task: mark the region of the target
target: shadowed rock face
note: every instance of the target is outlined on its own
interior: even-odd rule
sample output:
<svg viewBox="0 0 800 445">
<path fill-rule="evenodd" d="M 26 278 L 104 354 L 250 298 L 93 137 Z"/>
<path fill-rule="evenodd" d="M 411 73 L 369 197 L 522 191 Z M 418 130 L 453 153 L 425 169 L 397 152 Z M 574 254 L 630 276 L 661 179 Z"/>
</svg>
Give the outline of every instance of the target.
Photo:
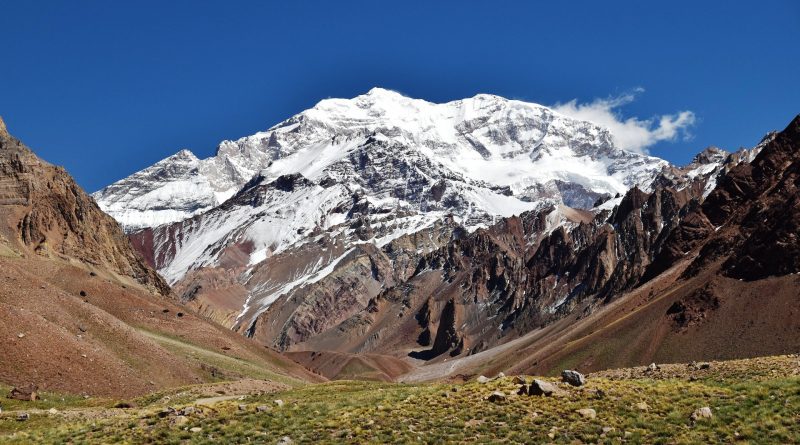
<svg viewBox="0 0 800 445">
<path fill-rule="evenodd" d="M 722 272 L 725 276 L 746 280 L 756 280 L 772 276 L 779 276 L 800 271 L 800 244 L 797 237 L 800 232 L 800 196 L 798 188 L 800 181 L 800 115 L 789 124 L 785 130 L 775 136 L 752 162 L 739 164 L 722 177 L 715 189 L 701 205 L 695 205 L 670 237 L 648 273 L 648 277 L 655 276 L 694 249 L 700 249 L 698 256 L 687 269 L 683 276 L 692 277 L 715 262 L 722 262 Z"/>
<path fill-rule="evenodd" d="M 405 282 L 385 290 L 369 303 L 371 309 L 356 315 L 360 322 L 350 321 L 341 325 L 340 330 L 346 332 L 349 326 L 377 325 L 382 327 L 372 334 L 377 340 L 359 345 L 360 350 L 375 351 L 385 349 L 387 345 L 405 343 L 394 333 L 401 332 L 409 339 L 417 339 L 418 345 L 405 342 L 413 357 L 424 359 L 475 353 L 492 347 L 571 314 L 578 305 L 587 300 L 599 305 L 636 286 L 642 274 L 665 237 L 678 223 L 681 211 L 689 201 L 689 193 L 660 188 L 651 194 L 634 189 L 627 194 L 613 213 L 603 212 L 590 220 L 578 222 L 569 230 L 562 225 L 549 233 L 546 221 L 554 209 L 507 219 L 487 230 L 481 230 L 421 258 L 416 273 Z M 413 320 L 388 323 L 382 313 L 401 311 L 404 306 L 417 315 Z"/>
<path fill-rule="evenodd" d="M 94 266 L 101 266 L 121 275 L 133 278 L 149 288 L 165 295 L 169 293 L 169 287 L 131 246 L 130 242 L 114 220 L 100 210 L 92 198 L 87 195 L 62 168 L 51 165 L 41 160 L 29 149 L 17 139 L 10 135 L 0 120 L 0 222 L 0 232 L 10 245 L 42 256 L 75 259 Z"/>
</svg>

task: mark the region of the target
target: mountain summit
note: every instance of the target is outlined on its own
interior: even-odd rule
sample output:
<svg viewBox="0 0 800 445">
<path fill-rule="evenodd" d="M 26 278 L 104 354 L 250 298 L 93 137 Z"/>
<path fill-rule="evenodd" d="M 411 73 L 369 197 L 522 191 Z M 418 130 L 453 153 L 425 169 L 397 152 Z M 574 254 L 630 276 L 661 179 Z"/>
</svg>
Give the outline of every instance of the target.
<svg viewBox="0 0 800 445">
<path fill-rule="evenodd" d="M 376 88 L 353 99 L 328 99 L 264 131 L 238 140 L 221 142 L 215 156 L 201 161 L 186 149 L 94 194 L 98 204 L 126 227 L 136 247 L 187 301 L 221 323 L 249 332 L 260 315 L 278 300 L 333 277 L 340 280 L 335 286 L 318 285 L 323 294 L 296 296 L 307 301 L 293 313 L 278 314 L 293 319 L 293 332 L 306 332 L 310 322 L 318 330 L 349 317 L 384 287 L 405 280 L 414 272 L 421 255 L 434 251 L 478 228 L 490 226 L 502 217 L 543 212 L 529 243 L 561 226 L 573 226 L 591 220 L 592 211 L 611 210 L 631 187 L 648 191 L 656 178 L 685 187 L 717 173 L 718 162 L 677 168 L 660 159 L 616 148 L 608 130 L 592 123 L 569 118 L 543 106 L 485 94 L 441 104 L 409 98 L 392 91 Z M 328 306 L 319 300 L 337 301 Z"/>
<path fill-rule="evenodd" d="M 608 130 L 594 124 L 566 117 L 544 106 L 483 94 L 438 105 L 375 87 L 366 94 L 350 99 L 328 99 L 262 132 L 233 141 L 222 141 L 215 156 L 200 161 L 186 149 L 93 194 L 100 206 L 130 231 L 178 221 L 208 210 L 230 198 L 258 173 L 268 180 L 297 172 L 313 182 L 339 182 L 382 200 L 394 200 L 424 212 L 430 209 L 453 210 L 472 225 L 491 221 L 492 216 L 506 216 L 535 208 L 541 199 L 588 209 L 598 197 L 626 192 L 631 186 L 646 184 L 667 162 L 615 148 Z M 432 190 L 438 199 L 427 199 L 424 194 Z"/>
</svg>

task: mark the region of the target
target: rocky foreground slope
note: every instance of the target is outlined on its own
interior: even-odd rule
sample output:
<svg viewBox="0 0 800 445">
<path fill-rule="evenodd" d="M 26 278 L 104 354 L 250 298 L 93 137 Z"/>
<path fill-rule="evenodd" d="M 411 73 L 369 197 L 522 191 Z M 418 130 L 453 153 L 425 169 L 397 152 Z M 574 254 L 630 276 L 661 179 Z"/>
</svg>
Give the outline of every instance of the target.
<svg viewBox="0 0 800 445">
<path fill-rule="evenodd" d="M 125 402 L 131 409 L 112 409 L 114 401 L 97 401 L 87 408 L 84 401 L 59 402 L 58 394 L 46 395 L 50 400 L 37 405 L 16 403 L 0 416 L 0 443 L 152 443 L 155 437 L 160 442 L 317 444 L 338 443 L 565 443 L 795 443 L 800 439 L 798 381 L 800 358 L 794 355 L 725 362 L 681 363 L 615 370 L 586 376 L 583 385 L 576 387 L 551 377 L 536 377 L 536 386 L 552 388 L 550 395 L 520 394 L 521 380 L 531 384 L 535 377 L 523 375 L 489 378 L 484 381 L 396 384 L 342 381 L 264 394 L 248 386 L 212 385 L 189 388 Z M 208 397 L 216 390 L 224 390 L 231 400 L 224 396 Z M 15 420 L 26 413 L 29 421 Z"/>
<path fill-rule="evenodd" d="M 219 379 L 252 375 L 288 383 L 320 379 L 293 362 L 224 328 L 196 316 L 172 299 L 168 285 L 136 252 L 116 222 L 100 210 L 92 198 L 83 192 L 66 172 L 41 160 L 17 139 L 10 135 L 0 119 L 0 340 L 0 382 L 89 395 L 126 396 L 146 393 L 162 388 Z"/>
</svg>

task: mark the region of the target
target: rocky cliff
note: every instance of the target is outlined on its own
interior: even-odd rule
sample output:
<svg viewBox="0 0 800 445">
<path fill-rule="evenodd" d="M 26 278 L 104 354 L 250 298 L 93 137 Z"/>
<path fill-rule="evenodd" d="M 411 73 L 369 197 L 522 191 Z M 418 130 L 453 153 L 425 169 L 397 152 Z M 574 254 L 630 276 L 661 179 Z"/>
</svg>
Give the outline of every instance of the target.
<svg viewBox="0 0 800 445">
<path fill-rule="evenodd" d="M 64 169 L 45 163 L 20 141 L 9 134 L 0 120 L 0 223 L 0 232 L 11 248 L 41 256 L 77 260 L 92 266 L 102 267 L 123 276 L 132 278 L 149 288 L 165 295 L 169 293 L 169 287 L 132 247 L 128 239 L 114 219 L 103 213 L 91 197 L 80 188 Z"/>
</svg>

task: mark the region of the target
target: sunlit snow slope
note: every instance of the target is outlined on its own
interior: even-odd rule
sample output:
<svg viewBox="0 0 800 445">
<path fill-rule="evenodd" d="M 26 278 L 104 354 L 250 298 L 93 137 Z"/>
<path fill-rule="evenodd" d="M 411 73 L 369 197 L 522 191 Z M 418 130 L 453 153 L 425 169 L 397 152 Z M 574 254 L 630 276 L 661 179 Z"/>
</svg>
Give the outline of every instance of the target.
<svg viewBox="0 0 800 445">
<path fill-rule="evenodd" d="M 400 155 L 411 155 L 428 164 L 437 176 L 427 177 L 432 182 L 448 177 L 478 188 L 470 198 L 489 214 L 507 215 L 532 206 L 528 202 L 546 198 L 576 207 L 589 207 L 599 195 L 622 193 L 633 185 L 647 183 L 666 161 L 616 149 L 607 130 L 594 124 L 567 118 L 543 106 L 486 95 L 440 104 L 405 97 L 395 92 L 377 88 L 353 99 L 329 99 L 265 131 L 238 140 L 221 142 L 215 156 L 201 161 L 185 150 L 93 194 L 101 207 L 124 225 L 129 231 L 181 220 L 212 208 L 231 196 L 258 172 L 270 179 L 296 172 L 315 182 L 327 177 L 347 181 L 349 172 L 335 166 L 349 160 L 370 138 L 386 141 L 389 146 L 402 146 L 402 153 L 365 153 L 390 159 L 400 159 Z M 513 194 L 515 203 L 493 203 L 497 195 Z M 402 198 L 402 189 L 383 198 Z"/>
</svg>

